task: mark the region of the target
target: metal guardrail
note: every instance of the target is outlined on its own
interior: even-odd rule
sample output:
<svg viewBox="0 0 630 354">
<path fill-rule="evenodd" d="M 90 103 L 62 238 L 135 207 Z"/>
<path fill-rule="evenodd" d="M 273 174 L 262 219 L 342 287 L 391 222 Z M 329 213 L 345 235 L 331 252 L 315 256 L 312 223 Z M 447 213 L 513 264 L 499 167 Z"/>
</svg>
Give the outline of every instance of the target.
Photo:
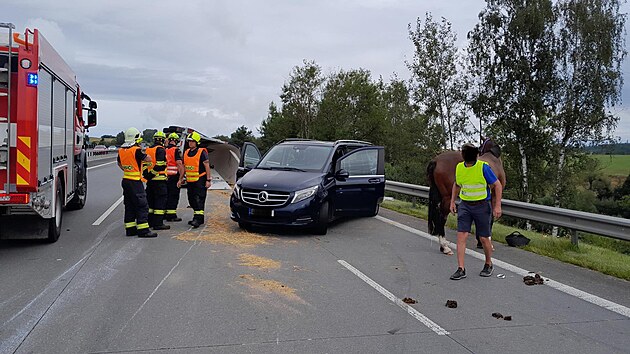
<svg viewBox="0 0 630 354">
<path fill-rule="evenodd" d="M 510 216 L 533 221 L 540 222 L 573 230 L 574 237 L 572 237 L 572 242 L 577 243 L 577 238 L 576 231 L 587 232 L 623 240 L 630 241 L 630 219 L 609 216 L 578 211 L 504 199 L 502 201 L 502 210 L 504 215 Z M 429 187 L 410 184 L 392 181 L 386 181 L 385 191 L 395 192 L 428 199 L 429 195 Z"/>
<path fill-rule="evenodd" d="M 91 161 L 110 157 L 115 156 L 118 154 L 118 150 L 112 150 L 106 149 L 108 150 L 102 149 L 97 150 L 91 149 L 87 149 L 86 152 L 89 161 Z"/>
</svg>

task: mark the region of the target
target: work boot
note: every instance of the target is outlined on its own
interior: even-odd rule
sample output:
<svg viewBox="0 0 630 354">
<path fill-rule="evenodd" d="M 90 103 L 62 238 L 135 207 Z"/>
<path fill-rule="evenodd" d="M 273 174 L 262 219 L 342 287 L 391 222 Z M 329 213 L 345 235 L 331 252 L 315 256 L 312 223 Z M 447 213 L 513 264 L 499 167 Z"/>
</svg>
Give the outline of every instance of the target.
<svg viewBox="0 0 630 354">
<path fill-rule="evenodd" d="M 154 230 L 169 230 L 171 226 L 167 225 L 161 224 L 163 225 L 156 225 L 151 228 Z"/>
<path fill-rule="evenodd" d="M 176 216 L 166 219 L 165 220 L 165 221 L 170 222 L 181 222 L 182 220 L 182 219 Z"/>
<path fill-rule="evenodd" d="M 458 268 L 454 274 L 449 278 L 452 280 L 459 280 L 465 278 L 466 278 L 466 272 L 464 268 L 458 267 Z"/>
<path fill-rule="evenodd" d="M 158 236 L 158 234 L 157 233 L 148 231 L 149 232 L 141 233 L 143 234 L 138 234 L 138 237 L 143 238 L 154 238 Z"/>
<path fill-rule="evenodd" d="M 190 225 L 194 228 L 198 228 L 201 224 L 199 220 L 195 219 L 191 221 Z"/>
<path fill-rule="evenodd" d="M 130 228 L 126 228 L 126 236 L 134 236 L 138 235 L 138 232 L 136 227 L 132 227 Z"/>
</svg>

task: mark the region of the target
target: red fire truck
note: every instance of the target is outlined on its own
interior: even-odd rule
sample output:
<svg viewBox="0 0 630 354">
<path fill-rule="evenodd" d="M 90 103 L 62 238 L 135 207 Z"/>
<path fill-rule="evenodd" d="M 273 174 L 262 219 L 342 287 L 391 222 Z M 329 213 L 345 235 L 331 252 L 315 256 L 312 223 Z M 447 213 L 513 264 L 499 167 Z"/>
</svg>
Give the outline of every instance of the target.
<svg viewBox="0 0 630 354">
<path fill-rule="evenodd" d="M 0 238 L 41 238 L 54 243 L 61 233 L 62 209 L 80 209 L 85 205 L 87 194 L 87 159 L 84 141 L 86 128 L 96 126 L 96 112 L 97 104 L 82 92 L 71 69 L 39 31 L 26 29 L 24 34 L 14 33 L 14 25 L 10 23 L 0 23 Z"/>
</svg>

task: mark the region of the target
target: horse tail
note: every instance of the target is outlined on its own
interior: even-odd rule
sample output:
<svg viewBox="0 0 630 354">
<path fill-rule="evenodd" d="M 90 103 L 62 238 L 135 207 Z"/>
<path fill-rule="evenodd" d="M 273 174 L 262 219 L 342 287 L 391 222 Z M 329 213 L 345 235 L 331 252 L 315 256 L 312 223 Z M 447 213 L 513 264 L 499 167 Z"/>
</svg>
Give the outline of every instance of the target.
<svg viewBox="0 0 630 354">
<path fill-rule="evenodd" d="M 437 164 L 435 160 L 432 160 L 427 166 L 427 179 L 429 183 L 430 190 L 429 191 L 428 223 L 428 230 L 431 235 L 435 235 L 436 230 L 436 226 L 439 225 L 440 219 L 440 211 L 441 195 L 435 183 L 434 174 L 435 169 Z"/>
</svg>

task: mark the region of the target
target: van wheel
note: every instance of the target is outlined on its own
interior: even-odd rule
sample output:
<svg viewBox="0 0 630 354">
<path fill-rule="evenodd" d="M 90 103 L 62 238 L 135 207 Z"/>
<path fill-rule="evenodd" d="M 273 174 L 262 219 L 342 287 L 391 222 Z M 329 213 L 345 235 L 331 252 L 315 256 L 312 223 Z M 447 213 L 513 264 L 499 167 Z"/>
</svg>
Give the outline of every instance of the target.
<svg viewBox="0 0 630 354">
<path fill-rule="evenodd" d="M 56 186 L 56 194 L 53 213 L 54 213 L 54 217 L 49 220 L 49 225 L 48 236 L 46 242 L 50 243 L 54 243 L 59 239 L 61 231 L 62 219 L 62 211 L 63 205 L 62 201 L 63 195 L 63 188 L 59 179 Z"/>
<path fill-rule="evenodd" d="M 376 204 L 376 206 L 374 212 L 370 214 L 370 216 L 374 216 L 378 215 L 380 208 L 380 204 Z"/>
<path fill-rule="evenodd" d="M 314 233 L 318 235 L 326 235 L 327 233 L 328 225 L 330 217 L 329 203 L 327 201 L 322 204 L 319 214 L 319 219 L 316 226 L 314 228 Z"/>
</svg>

